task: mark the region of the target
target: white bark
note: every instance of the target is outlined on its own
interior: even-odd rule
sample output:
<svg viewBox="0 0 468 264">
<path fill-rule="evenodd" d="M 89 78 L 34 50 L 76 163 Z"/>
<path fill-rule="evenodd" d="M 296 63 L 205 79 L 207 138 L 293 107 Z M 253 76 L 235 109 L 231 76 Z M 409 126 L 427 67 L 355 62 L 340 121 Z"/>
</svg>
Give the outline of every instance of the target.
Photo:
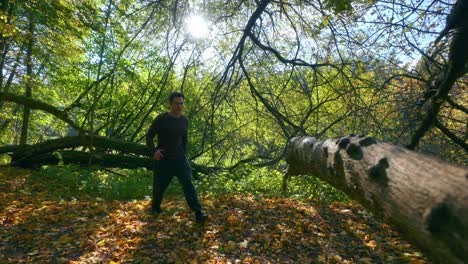
<svg viewBox="0 0 468 264">
<path fill-rule="evenodd" d="M 360 201 L 363 205 L 392 223 L 404 233 L 408 239 L 433 256 L 434 262 L 447 263 L 463 263 L 468 260 L 468 168 L 454 165 L 436 158 L 409 150 L 403 147 L 379 141 L 369 137 L 361 136 L 349 136 L 319 141 L 312 137 L 298 137 L 292 138 L 288 145 L 287 158 L 289 166 L 288 177 L 294 175 L 311 175 L 321 178 L 346 193 L 352 198 Z"/>
</svg>

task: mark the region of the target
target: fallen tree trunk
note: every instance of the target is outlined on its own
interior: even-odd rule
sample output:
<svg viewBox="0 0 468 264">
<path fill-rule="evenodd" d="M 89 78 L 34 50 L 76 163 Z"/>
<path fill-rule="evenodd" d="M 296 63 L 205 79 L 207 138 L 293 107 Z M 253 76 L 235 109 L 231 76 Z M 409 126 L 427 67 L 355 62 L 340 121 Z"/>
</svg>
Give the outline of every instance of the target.
<svg viewBox="0 0 468 264">
<path fill-rule="evenodd" d="M 12 153 L 12 159 L 15 160 L 58 150 L 81 147 L 93 147 L 102 150 L 117 151 L 120 153 L 125 153 L 145 156 L 149 156 L 151 154 L 149 150 L 146 146 L 136 143 L 106 137 L 98 136 L 80 135 L 82 136 L 74 136 L 48 140 L 32 145 L 26 145 L 6 146 L 0 147 L 0 154 L 5 153 Z"/>
<path fill-rule="evenodd" d="M 82 135 L 82 136 L 67 137 L 49 140 L 33 145 L 28 145 L 6 146 L 0 147 L 0 154 L 8 153 L 11 157 L 10 165 L 20 167 L 35 168 L 48 164 L 58 164 L 60 160 L 66 163 L 71 163 L 83 165 L 93 164 L 104 167 L 125 168 L 131 169 L 141 167 L 152 169 L 154 161 L 149 150 L 146 146 L 140 144 L 106 137 Z M 209 174 L 216 171 L 220 168 L 209 167 L 197 164 L 191 161 L 189 161 L 194 173 Z M 69 150 L 78 148 L 81 147 L 91 147 L 96 149 L 93 153 L 83 151 Z"/>
<path fill-rule="evenodd" d="M 289 166 L 285 181 L 292 175 L 312 175 L 324 180 L 346 193 L 372 211 L 388 220 L 401 230 L 404 235 L 433 257 L 435 262 L 442 263 L 464 263 L 468 258 L 468 169 L 451 164 L 430 156 L 421 154 L 392 144 L 378 141 L 370 137 L 352 136 L 318 141 L 314 138 L 305 136 L 292 138 L 288 144 L 287 154 L 286 158 Z"/>
<path fill-rule="evenodd" d="M 61 150 L 51 153 L 45 153 L 24 158 L 17 160 L 12 160 L 10 164 L 12 166 L 28 168 L 35 168 L 49 164 L 59 164 L 61 161 L 66 164 L 94 165 L 98 165 L 102 167 L 121 168 L 130 168 L 128 169 L 141 168 L 152 169 L 153 165 L 153 159 L 146 157 L 100 153 L 95 153 L 66 150 Z"/>
</svg>

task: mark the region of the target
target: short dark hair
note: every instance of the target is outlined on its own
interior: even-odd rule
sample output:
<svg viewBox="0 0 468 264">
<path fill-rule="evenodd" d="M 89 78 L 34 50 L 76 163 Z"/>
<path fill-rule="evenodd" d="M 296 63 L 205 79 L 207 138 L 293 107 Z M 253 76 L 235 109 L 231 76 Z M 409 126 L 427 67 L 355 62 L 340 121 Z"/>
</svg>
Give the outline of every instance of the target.
<svg viewBox="0 0 468 264">
<path fill-rule="evenodd" d="M 183 93 L 179 92 L 171 92 L 169 96 L 169 103 L 173 103 L 172 102 L 175 97 L 179 97 L 184 98 L 184 97 Z"/>
</svg>

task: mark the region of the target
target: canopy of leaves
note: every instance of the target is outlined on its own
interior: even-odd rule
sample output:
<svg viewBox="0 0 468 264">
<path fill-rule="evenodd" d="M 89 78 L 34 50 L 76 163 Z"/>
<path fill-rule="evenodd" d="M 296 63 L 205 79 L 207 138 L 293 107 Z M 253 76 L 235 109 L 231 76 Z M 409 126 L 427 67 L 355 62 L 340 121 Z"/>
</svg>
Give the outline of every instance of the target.
<svg viewBox="0 0 468 264">
<path fill-rule="evenodd" d="M 442 69 L 447 62 L 449 35 L 434 47 L 432 42 L 441 31 L 453 3 L 441 1 L 432 2 L 400 0 L 395 2 L 379 1 L 258 1 L 127 1 L 4 1 L 0 9 L 1 35 L 0 91 L 23 94 L 26 84 L 32 81 L 32 97 L 64 110 L 79 125 L 100 135 L 141 142 L 152 119 L 158 114 L 167 110 L 167 96 L 170 91 L 183 91 L 186 95 L 186 115 L 190 118 L 189 153 L 199 163 L 227 167 L 246 161 L 255 164 L 279 164 L 288 137 L 307 134 L 323 138 L 352 133 L 366 134 L 397 143 L 408 144 L 421 118 L 418 106 L 434 76 L 435 66 L 427 67 L 427 57 L 433 57 Z M 466 78 L 460 78 L 450 93 L 448 103 L 443 104 L 438 120 L 442 128 L 430 130 L 423 139 L 420 149 L 466 165 L 466 132 Z M 50 114 L 33 110 L 28 138 L 29 143 L 78 133 L 75 129 L 55 120 Z M 22 106 L 0 102 L 0 144 L 14 144 L 20 141 Z M 194 38 L 186 27 L 186 18 L 195 14 L 203 16 L 208 23 L 209 34 L 205 39 Z M 26 74 L 26 49 L 30 39 L 34 39 L 31 77 Z M 33 33 L 27 28 L 31 21 L 35 25 Z"/>
</svg>

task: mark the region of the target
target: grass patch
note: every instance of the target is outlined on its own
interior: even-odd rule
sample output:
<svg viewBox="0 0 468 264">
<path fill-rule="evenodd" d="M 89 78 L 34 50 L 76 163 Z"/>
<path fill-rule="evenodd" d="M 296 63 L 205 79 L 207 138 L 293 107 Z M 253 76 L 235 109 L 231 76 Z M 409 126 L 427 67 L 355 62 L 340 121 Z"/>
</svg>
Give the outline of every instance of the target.
<svg viewBox="0 0 468 264">
<path fill-rule="evenodd" d="M 152 173 L 144 169 L 136 169 L 132 170 L 122 169 L 115 169 L 109 170 L 98 167 L 85 168 L 75 165 L 47 165 L 34 172 L 31 180 L 36 182 L 34 191 L 41 191 L 41 188 L 45 187 L 50 195 L 60 199 L 68 200 L 79 198 L 98 197 L 107 200 L 124 200 L 141 199 L 151 195 Z"/>
</svg>

